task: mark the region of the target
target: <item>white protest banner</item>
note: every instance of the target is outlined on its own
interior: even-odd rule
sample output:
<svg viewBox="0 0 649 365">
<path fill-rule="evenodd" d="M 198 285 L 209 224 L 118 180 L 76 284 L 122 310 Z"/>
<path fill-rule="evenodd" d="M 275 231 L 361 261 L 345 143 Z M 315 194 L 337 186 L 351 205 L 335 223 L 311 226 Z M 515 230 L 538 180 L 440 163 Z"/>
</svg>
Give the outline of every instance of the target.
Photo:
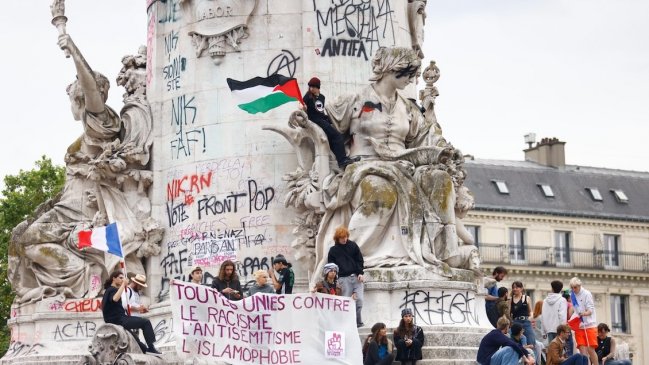
<svg viewBox="0 0 649 365">
<path fill-rule="evenodd" d="M 185 359 L 195 358 L 225 362 L 235 365 L 256 364 L 260 365 L 275 364 L 292 365 L 296 364 L 317 365 L 337 364 L 356 365 L 362 364 L 361 343 L 356 325 L 355 304 L 351 298 L 314 293 L 285 295 L 257 294 L 239 301 L 230 301 L 215 290 L 208 287 L 175 280 L 171 282 L 170 295 L 178 355 Z"/>
</svg>

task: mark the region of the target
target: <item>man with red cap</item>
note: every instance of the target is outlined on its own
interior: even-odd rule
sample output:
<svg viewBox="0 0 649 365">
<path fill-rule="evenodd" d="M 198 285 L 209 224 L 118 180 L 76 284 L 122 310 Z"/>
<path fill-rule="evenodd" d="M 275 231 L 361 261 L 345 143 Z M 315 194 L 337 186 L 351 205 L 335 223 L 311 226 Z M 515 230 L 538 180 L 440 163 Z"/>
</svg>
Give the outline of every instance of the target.
<svg viewBox="0 0 649 365">
<path fill-rule="evenodd" d="M 333 152 L 340 168 L 344 169 L 348 165 L 359 160 L 347 157 L 344 144 L 344 139 L 342 135 L 332 124 L 325 112 L 325 96 L 320 93 L 321 81 L 316 77 L 312 77 L 308 83 L 308 91 L 303 98 L 306 108 L 306 112 L 309 119 L 323 129 L 327 137 L 331 151 Z"/>
</svg>

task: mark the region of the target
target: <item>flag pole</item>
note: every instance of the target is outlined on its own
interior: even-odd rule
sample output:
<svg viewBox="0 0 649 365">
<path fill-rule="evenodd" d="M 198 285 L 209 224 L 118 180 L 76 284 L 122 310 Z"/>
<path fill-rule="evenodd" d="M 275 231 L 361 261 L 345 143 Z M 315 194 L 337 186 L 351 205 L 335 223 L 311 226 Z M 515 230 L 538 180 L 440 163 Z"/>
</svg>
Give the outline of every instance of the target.
<svg viewBox="0 0 649 365">
<path fill-rule="evenodd" d="M 125 299 L 127 315 L 131 317 L 131 312 L 129 300 L 128 295 L 128 285 L 127 285 L 123 293 Z M 123 271 L 123 273 L 124 277 L 128 280 L 127 272 L 125 262 L 126 261 L 122 258 L 120 261 L 120 267 Z"/>
</svg>

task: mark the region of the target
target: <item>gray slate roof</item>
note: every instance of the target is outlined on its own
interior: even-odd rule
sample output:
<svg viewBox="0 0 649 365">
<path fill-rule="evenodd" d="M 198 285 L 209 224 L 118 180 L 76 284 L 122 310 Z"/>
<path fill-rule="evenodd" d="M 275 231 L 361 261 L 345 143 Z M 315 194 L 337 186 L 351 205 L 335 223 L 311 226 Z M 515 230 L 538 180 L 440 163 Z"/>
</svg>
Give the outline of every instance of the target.
<svg viewBox="0 0 649 365">
<path fill-rule="evenodd" d="M 649 222 L 649 173 L 645 172 L 619 170 L 568 165 L 563 169 L 548 167 L 529 161 L 466 160 L 465 167 L 469 175 L 464 183 L 475 195 L 475 210 L 539 214 L 645 222 Z M 628 196 L 628 203 L 619 203 L 610 189 L 620 189 Z M 492 180 L 506 181 L 510 194 L 500 194 Z M 551 185 L 555 198 L 546 198 L 538 184 L 546 184 Z M 604 201 L 594 201 L 586 188 L 598 188 Z"/>
</svg>

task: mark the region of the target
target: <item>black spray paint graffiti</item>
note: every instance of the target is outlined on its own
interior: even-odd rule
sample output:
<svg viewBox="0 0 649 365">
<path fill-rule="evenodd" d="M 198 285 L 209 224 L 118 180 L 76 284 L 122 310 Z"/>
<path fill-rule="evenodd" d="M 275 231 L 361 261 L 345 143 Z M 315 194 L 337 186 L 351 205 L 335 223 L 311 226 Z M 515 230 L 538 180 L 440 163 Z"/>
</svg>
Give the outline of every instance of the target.
<svg viewBox="0 0 649 365">
<path fill-rule="evenodd" d="M 44 348 L 43 344 L 37 343 L 31 344 L 23 343 L 19 341 L 16 341 L 11 343 L 3 359 L 8 359 L 40 354 L 38 350 Z"/>
<path fill-rule="evenodd" d="M 189 274 L 183 276 L 180 272 L 183 268 L 187 268 L 187 249 L 182 249 L 176 254 L 172 252 L 166 256 L 160 264 L 164 269 L 164 274 L 161 279 L 161 285 L 160 290 L 156 298 L 158 303 L 167 299 L 169 295 L 170 281 L 172 278 L 176 280 L 190 281 Z M 235 262 L 238 275 L 242 280 L 258 270 L 263 270 L 267 271 L 271 268 L 274 257 L 247 257 L 240 261 Z M 214 279 L 219 276 L 217 271 L 213 274 L 204 269 L 202 285 L 211 286 Z M 250 279 L 244 286 L 244 292 L 248 290 L 255 281 Z M 156 334 L 157 341 L 159 341 L 158 335 Z"/>
<path fill-rule="evenodd" d="M 158 322 L 154 327 L 155 343 L 156 345 L 161 346 L 173 340 L 173 317 L 168 319 L 163 319 Z"/>
<path fill-rule="evenodd" d="M 297 62 L 301 57 L 295 57 L 292 52 L 283 49 L 281 54 L 277 55 L 269 64 L 267 70 L 267 77 L 276 74 L 282 74 L 291 78 L 295 76 Z M 287 73 L 283 73 L 284 70 Z"/>
<path fill-rule="evenodd" d="M 351 40 L 342 39 L 328 38 L 325 43 L 321 52 L 321 56 L 329 55 L 330 56 L 354 56 L 359 58 L 362 56 L 366 61 L 369 59 L 363 42 L 359 40 L 355 39 Z"/>
<path fill-rule="evenodd" d="M 172 55 L 171 53 L 178 49 L 179 36 L 179 32 L 172 30 L 169 34 L 165 36 L 164 41 L 165 45 L 164 49 L 167 62 L 162 68 L 163 78 L 166 82 L 166 91 L 175 91 L 181 89 L 181 76 L 187 69 L 187 59 L 180 55 Z"/>
<path fill-rule="evenodd" d="M 56 341 L 74 341 L 83 340 L 94 337 L 96 330 L 96 324 L 91 321 L 85 321 L 83 322 L 79 321 L 75 323 L 62 324 L 58 324 L 53 332 L 53 339 Z"/>
<path fill-rule="evenodd" d="M 176 129 L 175 138 L 170 141 L 171 159 L 177 159 L 182 156 L 185 157 L 191 156 L 198 144 L 202 144 L 202 151 L 206 152 L 206 137 L 204 128 L 193 128 L 197 114 L 197 107 L 194 105 L 195 97 L 188 98 L 185 94 L 172 100 L 171 121 L 171 125 Z"/>
<path fill-rule="evenodd" d="M 160 5 L 158 5 L 158 18 L 159 23 L 172 23 L 177 22 L 180 18 L 180 0 L 159 0 Z"/>
<path fill-rule="evenodd" d="M 179 37 L 179 33 L 176 31 L 172 30 L 168 35 L 166 35 L 164 40 L 165 42 L 165 55 L 167 55 L 167 57 L 170 57 L 171 52 L 175 51 L 177 48 Z"/>
<path fill-rule="evenodd" d="M 238 199 L 247 199 L 248 213 L 251 213 L 268 209 L 269 204 L 273 201 L 275 194 L 275 189 L 271 187 L 260 189 L 256 181 L 250 178 L 247 184 L 247 192 L 227 195 L 225 198 L 218 198 L 215 196 L 205 196 L 197 201 L 198 217 L 199 220 L 207 216 L 229 213 L 237 213 L 242 203 Z"/>
<path fill-rule="evenodd" d="M 420 290 L 413 292 L 406 291 L 403 298 L 403 302 L 400 306 L 401 309 L 408 308 L 412 308 L 416 320 L 423 321 L 423 325 L 464 324 L 469 325 L 480 324 L 478 314 L 475 309 L 475 296 L 469 292 L 451 292 L 439 291 L 431 292 Z"/>
<path fill-rule="evenodd" d="M 163 67 L 163 78 L 166 82 L 166 87 L 167 91 L 179 90 L 181 87 L 180 81 L 181 79 L 181 75 L 186 69 L 186 58 L 179 55 L 170 60 L 166 66 Z"/>
<path fill-rule="evenodd" d="M 207 217 L 216 216 L 229 213 L 237 213 L 241 211 L 243 207 L 247 205 L 247 212 L 251 214 L 256 212 L 268 210 L 269 206 L 273 201 L 276 194 L 274 188 L 270 186 L 264 188 L 260 188 L 256 180 L 250 179 L 247 182 L 247 191 L 239 193 L 233 193 L 229 194 L 224 197 L 218 197 L 215 195 L 206 195 L 197 200 L 196 209 L 198 221 Z M 166 204 L 166 210 L 168 221 L 168 226 L 172 227 L 189 219 L 188 205 L 184 203 L 175 203 L 169 200 Z"/>
<path fill-rule="evenodd" d="M 317 0 L 313 0 L 313 9 L 316 13 L 317 32 L 320 39 L 326 39 L 320 56 L 352 56 L 368 58 L 366 48 L 370 55 L 384 43 L 392 45 L 395 41 L 393 18 L 393 11 L 389 0 L 345 0 L 331 1 L 327 9 L 319 9 L 316 5 Z"/>
</svg>

